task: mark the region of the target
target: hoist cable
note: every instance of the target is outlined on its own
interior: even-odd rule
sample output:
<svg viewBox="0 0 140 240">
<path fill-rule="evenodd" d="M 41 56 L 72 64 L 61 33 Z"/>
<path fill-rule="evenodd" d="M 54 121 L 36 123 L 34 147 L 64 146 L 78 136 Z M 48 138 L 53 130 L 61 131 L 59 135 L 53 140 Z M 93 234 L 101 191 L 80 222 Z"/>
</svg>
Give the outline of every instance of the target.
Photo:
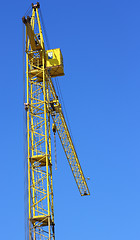
<svg viewBox="0 0 140 240">
<path fill-rule="evenodd" d="M 25 13 L 24 16 L 27 16 L 27 14 L 30 15 L 30 13 L 32 10 L 31 6 L 30 5 L 28 9 Z"/>
<path fill-rule="evenodd" d="M 62 109 L 64 113 L 65 118 L 66 116 L 66 121 L 68 125 L 68 130 L 69 128 L 70 133 L 73 143 L 74 146 L 74 141 L 70 125 L 68 118 L 67 111 L 66 113 L 66 108 L 64 102 L 63 96 L 62 95 L 60 86 L 58 80 L 57 82 L 57 78 L 55 78 L 55 81 L 56 85 L 55 83 L 57 90 L 57 91 L 60 101 L 61 104 L 62 102 Z M 44 23 L 43 16 L 41 10 L 42 9 L 39 9 L 41 21 L 43 29 L 44 35 L 45 38 L 44 38 L 48 49 L 50 49 L 50 46 L 46 30 Z"/>
<path fill-rule="evenodd" d="M 26 100 L 24 99 L 26 98 L 25 93 L 25 43 L 24 45 L 25 39 L 25 27 L 23 23 L 23 101 L 22 105 L 23 109 L 23 133 L 24 153 L 24 210 L 25 208 L 24 215 L 24 219 L 25 235 L 25 240 L 27 239 L 27 218 L 28 220 L 27 213 L 27 209 L 28 197 L 27 176 L 27 114 L 24 108 L 24 104 Z"/>
<path fill-rule="evenodd" d="M 56 148 L 56 134 L 54 132 L 54 142 L 55 156 L 55 170 L 57 170 L 57 161 Z"/>
<path fill-rule="evenodd" d="M 41 20 L 44 33 L 44 37 L 46 38 L 44 38 L 48 49 L 50 49 L 50 46 L 47 34 L 46 29 L 44 23 L 43 16 L 40 8 L 39 13 L 40 11 L 40 16 Z"/>
<path fill-rule="evenodd" d="M 60 98 L 60 102 L 62 103 L 62 108 L 63 110 L 65 118 L 66 116 L 67 125 L 68 123 L 68 128 L 70 132 L 70 133 L 73 143 L 74 146 L 74 142 L 72 133 L 69 121 L 66 109 L 64 101 L 61 90 L 59 82 L 58 82 L 56 77 L 56 80 L 55 83 L 56 81 L 56 86 L 58 94 Z"/>
<path fill-rule="evenodd" d="M 23 101 L 22 105 L 23 109 L 23 138 L 24 150 L 23 148 L 24 152 L 24 210 L 25 208 L 24 215 L 24 219 L 25 235 L 25 240 L 26 240 L 26 210 L 25 203 L 26 199 L 25 201 L 26 197 L 25 190 L 26 186 L 25 179 L 25 162 L 26 154 L 25 141 L 25 137 L 26 133 L 25 132 L 26 130 L 25 123 L 26 125 L 25 120 L 25 113 L 24 109 L 25 97 L 25 54 L 24 50 L 25 50 L 24 42 L 25 38 L 24 40 L 25 36 L 25 28 L 23 23 Z"/>
</svg>

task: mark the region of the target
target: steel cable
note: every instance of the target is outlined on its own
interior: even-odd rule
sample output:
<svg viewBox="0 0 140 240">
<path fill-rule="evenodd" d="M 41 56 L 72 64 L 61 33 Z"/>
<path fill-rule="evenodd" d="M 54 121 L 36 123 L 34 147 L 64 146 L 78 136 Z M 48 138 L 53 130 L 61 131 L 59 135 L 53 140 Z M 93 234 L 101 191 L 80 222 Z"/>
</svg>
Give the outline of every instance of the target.
<svg viewBox="0 0 140 240">
<path fill-rule="evenodd" d="M 25 240 L 29 240 L 27 238 L 27 231 L 28 233 L 27 224 L 27 218 L 28 220 L 27 214 L 28 194 L 27 177 L 27 113 L 24 108 L 24 104 L 26 100 L 25 87 L 25 43 L 24 45 L 25 39 L 25 27 L 23 23 L 23 134 L 24 156 L 24 210 L 24 219 L 25 235 Z"/>
<path fill-rule="evenodd" d="M 68 129 L 69 129 L 72 140 L 74 146 L 75 148 L 74 141 L 71 129 L 68 117 L 65 105 L 61 90 L 60 85 L 56 77 L 55 79 L 56 86 L 58 94 L 58 95 L 60 99 L 61 105 L 62 103 L 62 108 L 64 116 L 66 117 L 66 121 L 68 125 Z"/>
<path fill-rule="evenodd" d="M 46 29 L 44 23 L 43 16 L 40 8 L 39 12 L 40 12 L 41 21 L 44 33 L 45 41 L 48 49 L 50 49 L 50 45 L 47 34 Z"/>
</svg>

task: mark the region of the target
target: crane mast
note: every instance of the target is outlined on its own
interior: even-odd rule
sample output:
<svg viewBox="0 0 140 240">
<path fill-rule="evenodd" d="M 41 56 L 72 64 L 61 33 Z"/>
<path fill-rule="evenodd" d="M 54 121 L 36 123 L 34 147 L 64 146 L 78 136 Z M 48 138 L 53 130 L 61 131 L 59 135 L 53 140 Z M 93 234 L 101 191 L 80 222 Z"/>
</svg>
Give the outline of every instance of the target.
<svg viewBox="0 0 140 240">
<path fill-rule="evenodd" d="M 50 49 L 46 51 L 43 36 L 39 13 L 40 4 L 37 1 L 37 4 L 32 4 L 32 14 L 33 15 L 21 18 L 26 27 L 26 39 L 25 43 L 26 49 L 25 48 L 26 60 L 26 98 L 25 109 L 27 113 L 27 142 L 28 156 L 27 155 L 28 166 L 28 240 L 54 240 L 55 236 L 54 225 L 55 227 L 54 218 L 53 191 L 52 166 L 52 159 L 51 138 L 52 132 L 57 132 L 61 142 L 68 161 L 81 196 L 90 195 L 88 187 L 77 156 L 62 110 L 62 109 L 51 78 L 56 76 L 60 76 L 64 75 L 63 60 L 60 49 Z"/>
</svg>

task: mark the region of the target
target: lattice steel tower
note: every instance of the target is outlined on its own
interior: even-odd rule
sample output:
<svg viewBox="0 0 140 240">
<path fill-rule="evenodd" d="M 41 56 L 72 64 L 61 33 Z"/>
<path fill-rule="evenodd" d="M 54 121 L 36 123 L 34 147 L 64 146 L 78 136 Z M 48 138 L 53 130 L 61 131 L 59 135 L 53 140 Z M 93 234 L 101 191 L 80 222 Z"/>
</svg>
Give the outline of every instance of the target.
<svg viewBox="0 0 140 240">
<path fill-rule="evenodd" d="M 57 132 L 61 142 L 68 161 L 77 185 L 81 195 L 90 195 L 89 190 L 80 165 L 67 125 L 63 114 L 62 109 L 51 78 L 64 75 L 63 68 L 63 58 L 60 49 L 51 49 L 46 51 L 44 42 L 39 13 L 40 3 L 32 4 L 32 12 L 31 16 L 23 17 L 22 20 L 26 27 L 25 49 L 26 59 L 26 98 L 25 109 L 27 113 L 27 147 L 28 151 L 27 155 L 28 167 L 28 240 L 55 240 L 54 223 L 53 189 L 52 174 L 52 161 L 51 138 L 52 133 Z"/>
</svg>

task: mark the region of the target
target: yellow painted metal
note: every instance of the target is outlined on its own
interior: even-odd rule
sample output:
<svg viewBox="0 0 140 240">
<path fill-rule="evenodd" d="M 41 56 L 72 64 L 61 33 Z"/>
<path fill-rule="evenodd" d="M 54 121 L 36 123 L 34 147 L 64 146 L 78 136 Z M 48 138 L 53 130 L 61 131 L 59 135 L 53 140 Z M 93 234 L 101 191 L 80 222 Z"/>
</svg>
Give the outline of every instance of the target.
<svg viewBox="0 0 140 240">
<path fill-rule="evenodd" d="M 50 78 L 49 85 L 50 93 L 52 101 L 51 102 L 51 107 L 53 103 L 53 108 L 50 112 L 54 123 L 61 142 L 66 156 L 68 161 L 74 177 L 81 196 L 90 195 L 90 193 L 84 176 L 78 157 L 69 131 L 67 125 L 61 108 L 61 104 L 59 102 L 58 97 L 56 93 L 51 79 Z"/>
<path fill-rule="evenodd" d="M 60 48 L 58 48 L 56 49 L 47 50 L 45 54 L 45 59 L 46 69 L 45 67 L 46 73 L 48 73 L 50 77 L 64 76 L 64 72 L 63 57 Z M 36 76 L 38 74 L 39 80 L 37 81 L 43 81 L 43 72 L 38 73 L 38 69 L 39 66 L 43 66 L 42 61 L 42 53 L 43 52 L 39 51 L 38 55 L 39 56 L 34 59 L 32 57 L 32 53 L 29 55 L 29 59 L 33 61 L 33 68 L 31 72 L 30 73 L 31 76 Z M 42 36 L 41 30 L 39 36 Z M 40 45 L 41 44 L 43 44 L 41 39 Z M 34 49 L 34 44 L 33 47 Z M 42 37 L 41 38 L 42 40 Z M 32 44 L 31 45 L 32 47 Z"/>
<path fill-rule="evenodd" d="M 59 66 L 63 67 L 63 60 L 60 49 L 45 50 L 44 43 L 38 9 L 38 5 L 33 5 L 33 7 L 31 19 L 22 19 L 26 27 L 26 89 L 27 101 L 26 105 L 27 117 L 27 136 L 28 158 L 28 214 L 29 240 L 41 240 L 55 240 L 54 223 L 53 189 L 52 162 L 51 135 L 51 127 L 52 123 L 58 134 L 68 161 L 77 185 L 81 195 L 90 195 L 89 190 L 84 176 L 66 123 L 61 107 L 60 103 L 51 79 L 51 69 Z M 48 59 L 48 54 L 52 51 L 55 57 L 51 59 Z M 57 72 L 57 76 L 63 74 L 62 68 L 60 72 Z"/>
<path fill-rule="evenodd" d="M 28 147 L 28 189 L 29 233 L 29 239 L 32 240 L 43 239 L 54 240 L 54 217 L 53 198 L 52 175 L 51 153 L 51 149 L 50 128 L 49 124 L 50 120 L 50 115 L 47 111 L 49 99 L 49 94 L 47 85 L 48 77 L 46 70 L 46 57 L 43 38 L 40 21 L 39 17 L 38 8 L 33 8 L 31 20 L 25 21 L 24 22 L 26 26 L 26 71 L 27 93 L 27 101 L 26 105 L 27 113 L 27 125 Z M 32 74 L 35 69 L 36 73 Z M 41 75 L 41 82 L 39 81 L 40 77 Z"/>
<path fill-rule="evenodd" d="M 34 33 L 33 29 L 32 29 L 30 24 L 28 22 L 26 23 L 27 27 L 27 33 L 29 37 L 31 46 L 32 48 L 32 50 L 40 50 L 41 48 L 40 42 L 39 41 Z"/>
<path fill-rule="evenodd" d="M 46 51 L 46 66 L 49 70 L 50 75 L 51 77 L 62 76 L 64 75 L 64 71 L 63 58 L 60 48 L 56 48 L 58 49 L 51 49 Z"/>
</svg>

